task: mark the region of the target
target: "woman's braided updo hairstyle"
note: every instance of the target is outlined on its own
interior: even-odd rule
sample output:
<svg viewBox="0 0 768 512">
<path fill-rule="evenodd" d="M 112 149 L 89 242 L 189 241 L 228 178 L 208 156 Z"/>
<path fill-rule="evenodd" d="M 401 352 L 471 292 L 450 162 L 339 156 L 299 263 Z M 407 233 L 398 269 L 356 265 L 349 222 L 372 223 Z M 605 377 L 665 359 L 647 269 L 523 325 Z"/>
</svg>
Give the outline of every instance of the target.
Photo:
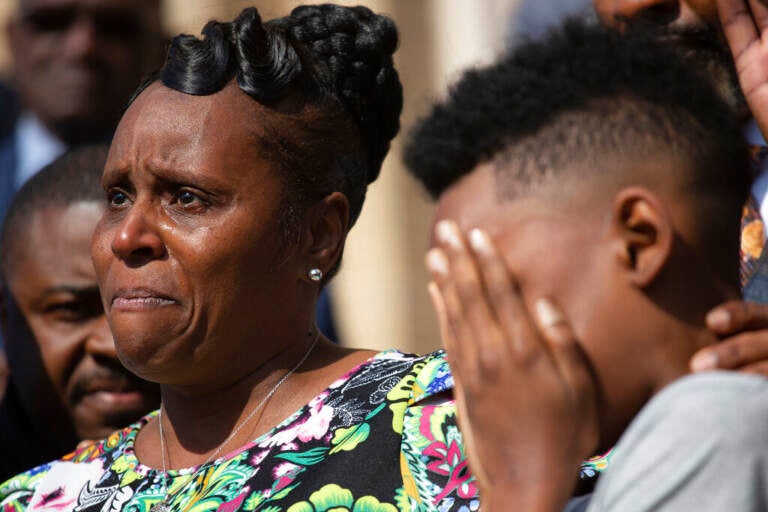
<svg viewBox="0 0 768 512">
<path fill-rule="evenodd" d="M 139 88 L 133 99 L 152 82 L 159 80 L 167 87 L 191 95 L 212 95 L 235 79 L 239 88 L 258 102 L 269 107 L 287 100 L 293 108 L 275 108 L 273 119 L 265 120 L 267 135 L 259 142 L 274 155 L 283 172 L 289 194 L 286 204 L 287 216 L 294 216 L 302 205 L 336 191 L 344 192 L 350 203 L 350 226 L 360 213 L 367 186 L 378 177 L 382 163 L 399 128 L 399 118 L 402 107 L 402 88 L 391 58 L 398 44 L 397 28 L 389 18 L 375 14 L 366 7 L 348 7 L 326 4 L 298 7 L 288 16 L 263 23 L 256 8 L 246 8 L 234 21 L 226 23 L 211 21 L 204 27 L 201 38 L 190 35 L 178 35 L 171 43 L 165 65 Z"/>
</svg>

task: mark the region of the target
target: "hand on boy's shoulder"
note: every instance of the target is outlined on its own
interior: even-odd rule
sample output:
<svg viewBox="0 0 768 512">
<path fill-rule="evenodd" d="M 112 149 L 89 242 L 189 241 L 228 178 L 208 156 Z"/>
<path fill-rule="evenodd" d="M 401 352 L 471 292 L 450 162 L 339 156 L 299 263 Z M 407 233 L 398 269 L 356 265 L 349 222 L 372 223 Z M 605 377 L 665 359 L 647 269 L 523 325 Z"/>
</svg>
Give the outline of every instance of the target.
<svg viewBox="0 0 768 512">
<path fill-rule="evenodd" d="M 707 325 L 722 341 L 718 344 L 702 348 L 691 360 L 691 369 L 695 372 L 714 370 L 736 370 L 744 372 L 755 373 L 768 377 L 768 304 L 740 301 L 732 301 L 716 307 L 707 315 Z"/>
</svg>

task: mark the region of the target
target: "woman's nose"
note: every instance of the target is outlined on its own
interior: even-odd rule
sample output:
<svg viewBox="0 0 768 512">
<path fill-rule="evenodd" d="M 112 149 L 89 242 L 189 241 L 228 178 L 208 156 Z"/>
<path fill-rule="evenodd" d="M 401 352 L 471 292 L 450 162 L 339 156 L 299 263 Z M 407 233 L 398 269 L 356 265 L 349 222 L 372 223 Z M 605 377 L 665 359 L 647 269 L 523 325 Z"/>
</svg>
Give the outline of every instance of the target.
<svg viewBox="0 0 768 512">
<path fill-rule="evenodd" d="M 134 206 L 122 220 L 114 234 L 111 244 L 112 252 L 119 258 L 131 266 L 140 266 L 154 260 L 162 258 L 167 252 L 162 238 L 159 233 L 154 216 L 148 209 L 141 209 Z"/>
</svg>

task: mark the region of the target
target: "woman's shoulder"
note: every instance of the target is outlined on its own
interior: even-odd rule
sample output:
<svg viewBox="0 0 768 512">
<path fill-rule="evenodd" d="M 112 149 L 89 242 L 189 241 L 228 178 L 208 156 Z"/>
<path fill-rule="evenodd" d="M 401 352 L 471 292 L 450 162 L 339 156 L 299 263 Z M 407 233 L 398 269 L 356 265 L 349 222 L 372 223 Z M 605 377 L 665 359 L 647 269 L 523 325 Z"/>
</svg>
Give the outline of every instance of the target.
<svg viewBox="0 0 768 512">
<path fill-rule="evenodd" d="M 381 391 L 386 390 L 388 395 L 393 390 L 397 389 L 401 398 L 406 398 L 409 403 L 416 403 L 435 396 L 450 392 L 453 386 L 453 380 L 445 356 L 445 352 L 441 350 L 424 355 L 420 355 L 402 352 L 398 350 L 387 350 L 377 354 L 351 371 L 339 381 L 344 381 L 344 387 L 348 389 L 374 387 Z"/>
<path fill-rule="evenodd" d="M 75 500 L 83 487 L 89 482 L 96 482 L 109 467 L 112 461 L 127 451 L 132 452 L 132 443 L 138 431 L 152 414 L 131 425 L 119 430 L 102 440 L 84 443 L 74 451 L 57 460 L 51 461 L 14 476 L 0 485 L 0 510 L 20 511 L 43 503 L 55 508 L 65 502 Z"/>
</svg>

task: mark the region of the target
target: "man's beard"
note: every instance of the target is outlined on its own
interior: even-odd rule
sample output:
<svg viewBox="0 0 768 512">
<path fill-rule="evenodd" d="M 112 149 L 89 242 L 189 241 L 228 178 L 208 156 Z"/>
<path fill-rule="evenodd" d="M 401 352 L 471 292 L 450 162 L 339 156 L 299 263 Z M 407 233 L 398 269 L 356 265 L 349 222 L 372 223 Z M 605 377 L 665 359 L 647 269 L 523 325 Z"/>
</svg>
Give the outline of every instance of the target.
<svg viewBox="0 0 768 512">
<path fill-rule="evenodd" d="M 657 40 L 670 46 L 680 54 L 682 58 L 711 78 L 712 84 L 720 95 L 733 110 L 740 116 L 746 117 L 750 115 L 747 103 L 739 84 L 738 75 L 734 65 L 730 50 L 718 31 L 713 27 L 707 26 L 699 27 L 674 27 L 659 29 L 653 29 L 653 34 Z"/>
</svg>

